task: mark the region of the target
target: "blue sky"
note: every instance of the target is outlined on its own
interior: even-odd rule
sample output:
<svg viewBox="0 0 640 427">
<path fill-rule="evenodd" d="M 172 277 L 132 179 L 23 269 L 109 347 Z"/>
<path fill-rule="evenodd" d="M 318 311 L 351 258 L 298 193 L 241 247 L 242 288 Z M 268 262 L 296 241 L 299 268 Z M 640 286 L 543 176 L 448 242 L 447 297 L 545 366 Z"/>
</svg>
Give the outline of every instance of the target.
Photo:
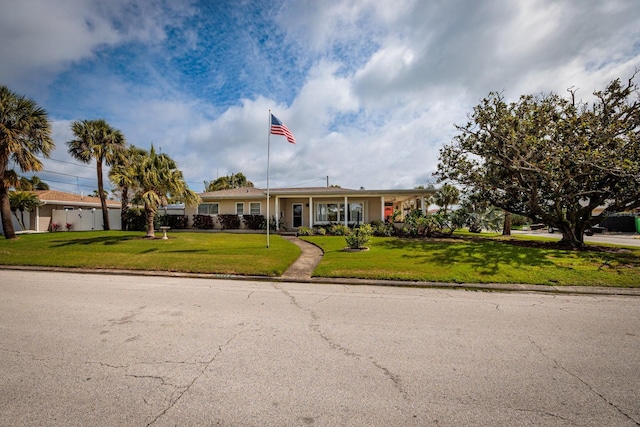
<svg viewBox="0 0 640 427">
<path fill-rule="evenodd" d="M 640 65 L 640 2 L 629 0 L 450 0 L 254 1 L 129 0 L 0 0 L 0 83 L 31 98 L 48 111 L 53 126 L 56 149 L 39 176 L 55 190 L 90 193 L 96 188 L 95 165 L 82 165 L 68 156 L 66 142 L 71 139 L 70 125 L 73 120 L 103 118 L 123 132 L 130 144 L 145 148 L 154 145 L 177 161 L 193 191 L 203 191 L 203 181 L 241 171 L 259 187 L 266 187 L 268 110 L 272 110 L 296 136 L 296 146 L 279 136 L 271 136 L 270 186 L 324 186 L 327 180 L 342 187 L 376 189 L 408 188 L 433 183 L 439 149 L 456 135 L 454 124 L 464 123 L 471 109 L 491 91 L 502 91 L 508 100 L 515 100 L 522 94 L 560 92 L 574 86 L 584 101 L 614 78 L 628 78 Z"/>
</svg>

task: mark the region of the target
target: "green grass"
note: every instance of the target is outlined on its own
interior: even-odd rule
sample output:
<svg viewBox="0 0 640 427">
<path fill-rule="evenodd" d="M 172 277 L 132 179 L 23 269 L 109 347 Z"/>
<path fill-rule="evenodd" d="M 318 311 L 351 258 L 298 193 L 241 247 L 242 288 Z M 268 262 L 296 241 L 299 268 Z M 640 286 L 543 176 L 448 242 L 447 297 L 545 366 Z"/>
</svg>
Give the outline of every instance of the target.
<svg viewBox="0 0 640 427">
<path fill-rule="evenodd" d="M 343 252 L 346 243 L 344 237 L 330 236 L 313 236 L 303 238 L 324 249 L 325 255 L 313 275 L 317 277 L 340 277 L 397 280 L 408 280 L 459 283 L 509 283 L 561 285 L 640 287 L 640 248 L 629 248 L 607 251 L 576 251 L 556 249 L 549 246 L 531 247 L 509 243 L 502 240 L 489 238 L 479 239 L 458 238 L 445 241 L 389 238 L 372 238 L 367 252 Z"/>
<path fill-rule="evenodd" d="M 372 238 L 367 252 L 344 252 L 345 238 L 337 236 L 312 236 L 303 238 L 323 248 L 325 255 L 313 276 L 463 283 L 513 283 L 559 285 L 640 287 L 640 248 L 579 251 L 561 250 L 540 242 L 551 242 L 547 239 L 521 236 L 509 243 L 498 235 L 484 234 L 482 239 L 472 238 L 466 234 L 450 240 L 430 240 L 387 238 Z M 281 275 L 300 255 L 298 247 L 276 235 L 271 235 L 270 248 L 266 249 L 266 236 L 262 234 L 241 234 L 186 232 L 169 232 L 170 240 L 147 240 L 142 232 L 92 231 L 88 232 L 64 232 L 20 235 L 16 240 L 0 239 L 0 264 L 63 267 L 119 269 L 243 275 L 272 277 Z M 526 240 L 537 240 L 523 245 Z"/>
<path fill-rule="evenodd" d="M 270 236 L 270 248 L 266 248 L 266 236 L 262 234 L 245 234 L 170 232 L 168 240 L 156 239 L 144 239 L 144 233 L 138 232 L 104 231 L 89 231 L 85 232 L 65 232 L 21 235 L 15 240 L 0 239 L 0 265 L 18 265 L 95 268 L 229 274 L 265 276 L 280 276 L 300 255 L 300 248 L 278 236 Z"/>
</svg>

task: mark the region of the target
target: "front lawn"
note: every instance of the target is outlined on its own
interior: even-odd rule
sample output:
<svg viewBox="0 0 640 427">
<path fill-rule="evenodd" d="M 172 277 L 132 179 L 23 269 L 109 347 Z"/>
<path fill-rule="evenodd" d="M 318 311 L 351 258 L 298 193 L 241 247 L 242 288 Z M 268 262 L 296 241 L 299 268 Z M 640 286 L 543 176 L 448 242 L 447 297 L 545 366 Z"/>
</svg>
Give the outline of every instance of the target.
<svg viewBox="0 0 640 427">
<path fill-rule="evenodd" d="M 640 248 L 612 248 L 596 247 L 586 251 L 573 251 L 554 248 L 554 242 L 519 239 L 457 237 L 443 240 L 402 239 L 374 237 L 368 245 L 371 250 L 364 252 L 344 252 L 346 238 L 338 236 L 312 236 L 303 238 L 321 247 L 326 253 L 314 273 L 314 277 L 334 277 L 463 283 L 510 283 L 564 285 L 640 287 Z M 20 235 L 16 240 L 0 239 L 0 264 L 183 272 L 275 277 L 282 274 L 299 256 L 300 248 L 276 235 L 271 236 L 270 248 L 266 249 L 266 236 L 262 234 L 242 234 L 187 232 L 169 232 L 169 240 L 147 240 L 142 232 L 101 231 L 65 232 Z"/>
<path fill-rule="evenodd" d="M 314 277 L 339 277 L 462 283 L 503 283 L 596 286 L 640 287 L 640 248 L 594 248 L 584 251 L 573 251 L 554 248 L 552 243 L 526 243 L 520 239 L 509 240 L 457 238 L 442 240 L 405 239 L 374 237 L 367 245 L 371 250 L 364 252 L 344 252 L 346 244 L 344 237 L 332 236 L 310 236 L 303 239 L 323 248 L 325 255 L 314 273 Z"/>
<path fill-rule="evenodd" d="M 0 239 L 0 265 L 19 265 L 71 267 L 209 273 L 266 276 L 280 276 L 300 255 L 300 248 L 276 235 L 270 238 L 270 248 L 266 248 L 266 236 L 262 234 L 246 234 L 169 232 L 169 239 L 145 239 L 143 232 L 101 231 L 63 232 L 36 234 L 24 234 L 13 240 Z"/>
</svg>

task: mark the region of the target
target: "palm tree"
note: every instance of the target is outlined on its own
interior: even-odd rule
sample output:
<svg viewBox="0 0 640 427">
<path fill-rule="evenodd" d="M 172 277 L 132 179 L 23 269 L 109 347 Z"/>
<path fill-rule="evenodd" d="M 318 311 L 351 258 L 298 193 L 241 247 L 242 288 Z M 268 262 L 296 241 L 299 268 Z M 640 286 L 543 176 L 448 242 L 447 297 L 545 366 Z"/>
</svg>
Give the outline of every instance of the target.
<svg viewBox="0 0 640 427">
<path fill-rule="evenodd" d="M 10 160 L 23 171 L 39 171 L 44 167 L 35 155 L 41 154 L 47 159 L 55 145 L 51 137 L 51 127 L 45 110 L 37 106 L 34 101 L 12 92 L 5 86 L 0 86 L 0 212 L 5 238 L 10 239 L 16 238 L 11 215 L 9 196 L 9 188 L 17 186 L 19 182 L 18 176 L 14 169 L 9 169 Z"/>
<path fill-rule="evenodd" d="M 127 216 L 130 200 L 129 191 L 133 190 L 134 194 L 137 187 L 136 174 L 136 165 L 140 164 L 147 153 L 145 150 L 134 146 L 129 146 L 124 150 L 120 151 L 116 157 L 114 163 L 109 172 L 109 178 L 113 185 L 120 191 L 121 197 L 121 222 L 123 231 L 128 229 L 128 221 Z"/>
<path fill-rule="evenodd" d="M 147 233 L 145 237 L 151 238 L 155 237 L 154 222 L 155 215 L 159 206 L 170 202 L 183 202 L 188 206 L 194 206 L 200 203 L 200 197 L 194 192 L 188 188 L 181 171 L 177 169 L 177 164 L 167 154 L 156 154 L 153 144 L 148 154 L 142 157 L 141 161 L 135 164 L 138 188 L 137 197 L 144 203 L 145 215 L 147 226 Z"/>
<path fill-rule="evenodd" d="M 19 185 L 20 189 L 24 191 L 43 190 L 49 190 L 49 185 L 43 181 L 37 176 L 33 174 L 32 178 L 20 177 L 20 181 Z"/>
<path fill-rule="evenodd" d="M 23 230 L 27 229 L 24 223 L 24 219 L 23 215 L 25 211 L 32 211 L 41 204 L 41 202 L 37 195 L 28 191 L 11 191 L 9 194 L 10 208 L 17 220 Z M 20 216 L 16 213 L 20 211 Z"/>
<path fill-rule="evenodd" d="M 217 178 L 215 181 L 208 182 L 204 180 L 205 191 L 214 191 L 230 189 L 246 187 L 254 187 L 254 184 L 250 181 L 248 181 L 246 177 L 241 171 L 237 173 Z"/>
<path fill-rule="evenodd" d="M 438 206 L 442 207 L 443 213 L 446 213 L 449 206 L 455 204 L 459 202 L 460 194 L 459 190 L 455 187 L 449 184 L 445 184 L 433 195 L 433 202 Z"/>
<path fill-rule="evenodd" d="M 109 166 L 113 164 L 117 152 L 125 147 L 126 143 L 125 138 L 119 130 L 113 128 L 103 119 L 92 120 L 74 121 L 72 124 L 72 130 L 76 139 L 67 142 L 69 147 L 68 152 L 76 159 L 85 163 L 90 163 L 92 159 L 96 160 L 98 186 L 98 191 L 101 203 L 103 218 L 104 229 L 109 231 L 109 218 L 106 201 L 106 194 L 103 183 L 103 162 Z"/>
</svg>

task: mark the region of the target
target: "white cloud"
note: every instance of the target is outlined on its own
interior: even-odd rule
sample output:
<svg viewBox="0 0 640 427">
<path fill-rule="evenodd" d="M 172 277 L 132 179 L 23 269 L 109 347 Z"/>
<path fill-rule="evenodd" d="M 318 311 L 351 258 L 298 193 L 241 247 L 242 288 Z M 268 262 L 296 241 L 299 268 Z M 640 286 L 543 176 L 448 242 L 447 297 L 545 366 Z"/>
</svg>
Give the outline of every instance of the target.
<svg viewBox="0 0 640 427">
<path fill-rule="evenodd" d="M 271 186 L 284 186 L 310 182 L 321 185 L 328 174 L 331 183 L 354 188 L 396 188 L 427 184 L 436 166 L 439 148 L 455 135 L 454 123 L 463 123 L 473 107 L 491 91 L 503 91 L 509 100 L 523 94 L 553 91 L 563 94 L 570 85 L 579 88 L 578 95 L 584 98 L 616 77 L 627 78 L 640 66 L 640 3 L 621 0 L 524 0 L 516 2 L 505 0 L 427 2 L 416 0 L 374 0 L 286 1 L 265 20 L 274 17 L 282 33 L 273 32 L 273 21 L 259 23 L 260 15 L 241 16 L 242 27 L 217 27 L 216 17 L 203 15 L 191 2 L 124 0 L 101 2 L 86 0 L 0 0 L 3 12 L 0 16 L 0 55 L 6 59 L 0 67 L 0 80 L 18 92 L 39 93 L 33 82 L 57 95 L 42 95 L 57 120 L 54 134 L 59 145 L 54 156 L 65 156 L 68 120 L 103 117 L 125 133 L 130 143 L 146 148 L 152 143 L 177 160 L 193 189 L 200 190 L 202 181 L 241 171 L 257 185 L 265 186 L 269 108 L 294 132 L 299 143 L 293 146 L 281 137 L 271 137 Z M 241 76 L 240 84 L 261 82 L 239 99 L 234 98 L 233 76 Z M 95 172 L 67 164 L 52 164 L 51 168 L 65 168 L 84 177 Z M 229 15 L 236 18 L 247 4 L 241 2 Z M 130 56 L 112 58 L 117 46 Z M 233 39 L 242 40 L 243 49 L 234 50 Z M 181 25 L 192 15 L 198 25 Z M 282 45 L 282 50 L 268 51 L 272 45 Z M 263 23 L 270 33 L 259 33 Z M 223 31 L 238 31 L 231 38 Z M 180 33 L 180 43 L 170 38 Z M 113 59 L 119 67 L 107 67 Z"/>
<path fill-rule="evenodd" d="M 165 2 L 158 0 L 112 0 L 104 2 L 97 2 L 90 0 L 0 0 L 0 57 L 11 59 L 3 62 L 0 68 L 0 80 L 17 91 L 30 91 L 32 85 L 44 86 L 73 63 L 85 59 L 92 59 L 100 48 L 134 40 L 153 44 L 158 40 L 165 38 L 165 27 L 174 23 L 179 23 L 181 18 L 193 12 L 188 3 L 175 1 Z"/>
</svg>

